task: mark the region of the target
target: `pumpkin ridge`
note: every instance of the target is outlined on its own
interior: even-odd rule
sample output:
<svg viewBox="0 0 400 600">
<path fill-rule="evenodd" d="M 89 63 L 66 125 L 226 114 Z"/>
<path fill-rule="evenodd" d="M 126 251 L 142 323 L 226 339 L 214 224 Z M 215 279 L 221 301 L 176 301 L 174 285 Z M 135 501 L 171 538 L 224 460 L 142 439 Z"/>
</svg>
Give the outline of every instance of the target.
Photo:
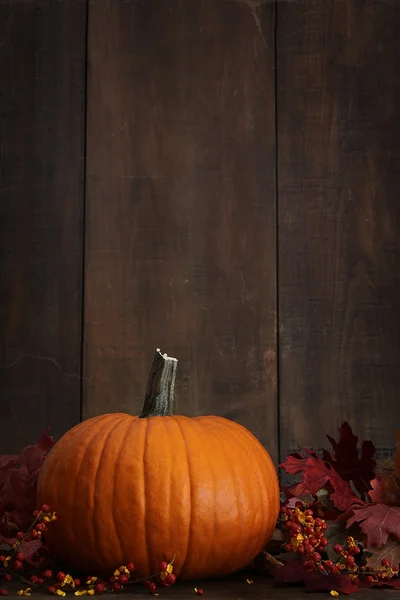
<svg viewBox="0 0 400 600">
<path fill-rule="evenodd" d="M 271 467 L 273 467 L 272 461 L 269 455 L 265 453 L 264 448 L 258 440 L 251 434 L 252 433 L 241 426 L 238 431 L 241 440 L 243 440 L 243 444 L 246 449 L 247 446 L 246 441 L 250 438 L 253 442 L 256 441 L 255 449 L 258 451 L 254 453 L 256 457 L 255 463 L 258 467 L 257 472 L 261 473 L 264 471 L 271 473 Z M 263 505 L 264 522 L 272 521 L 271 516 L 271 512 L 266 509 L 274 502 L 275 506 L 276 512 L 272 529 L 273 530 L 279 515 L 279 486 L 270 486 L 266 487 L 264 483 L 262 486 L 262 495 L 264 500 Z M 269 490 L 272 488 L 274 492 L 278 491 L 271 496 Z M 264 481 L 264 478 L 256 477 L 259 482 Z"/>
<path fill-rule="evenodd" d="M 185 450 L 188 475 L 189 488 L 190 506 L 188 524 L 189 522 L 189 528 L 187 538 L 187 542 L 184 561 L 182 561 L 181 572 L 183 572 L 187 562 L 190 545 L 191 537 L 192 521 L 191 517 L 193 509 L 192 487 L 191 476 L 191 472 L 189 458 L 189 454 L 187 448 L 187 441 L 185 436 L 184 431 L 178 418 L 174 419 L 180 430 Z M 192 421 L 188 420 L 187 425 L 191 426 L 191 422 Z"/>
<path fill-rule="evenodd" d="M 248 455 L 253 467 L 256 467 L 256 474 L 255 481 L 257 482 L 258 494 L 262 499 L 261 505 L 262 515 L 262 520 L 266 527 L 271 520 L 271 515 L 266 510 L 268 502 L 268 496 L 266 497 L 264 485 L 261 483 L 263 479 L 262 475 L 263 469 L 261 467 L 259 460 L 259 446 L 254 444 L 255 437 L 249 432 L 247 432 L 247 441 L 244 434 L 247 431 L 241 425 L 234 422 L 233 423 L 240 426 L 236 428 L 235 435 L 237 435 L 237 440 L 244 452 Z M 214 422 L 221 429 L 229 433 L 232 433 L 231 427 L 226 427 L 224 422 L 219 420 Z M 256 525 L 257 515 L 254 510 L 252 513 L 253 517 L 252 526 L 253 530 Z M 248 442 L 251 442 L 256 452 L 249 453 L 249 446 Z M 257 550 L 260 551 L 262 547 Z"/>
<path fill-rule="evenodd" d="M 124 551 L 119 532 L 118 524 L 115 519 L 115 494 L 118 488 L 117 483 L 117 468 L 114 469 L 113 486 L 113 490 L 111 506 L 111 516 L 113 521 L 114 527 L 118 541 L 119 549 L 122 557 Z M 135 421 L 132 418 L 132 422 L 129 422 L 127 430 L 124 436 L 123 441 L 120 445 L 116 461 L 116 465 L 118 465 L 120 461 L 121 452 L 122 452 L 125 440 L 126 440 Z"/>
<path fill-rule="evenodd" d="M 51 490 L 52 488 L 51 483 L 54 476 L 57 472 L 57 462 L 54 457 L 59 457 L 59 446 L 56 444 L 51 450 L 45 460 L 41 468 L 38 480 L 38 494 L 40 494 L 41 479 L 43 478 L 44 474 L 46 474 L 46 486 L 47 484 Z M 64 434 L 63 438 L 68 440 L 73 439 L 74 435 L 79 431 L 81 423 L 80 423 Z M 53 503 L 55 507 L 58 503 L 58 488 L 56 487 L 55 501 Z M 97 420 L 97 424 L 108 415 L 101 415 Z M 95 425 L 94 421 L 92 425 Z"/>
<path fill-rule="evenodd" d="M 217 435 L 217 432 L 209 428 L 213 436 L 217 439 L 217 443 L 219 447 L 221 456 L 224 456 L 227 467 L 230 474 L 230 478 L 234 481 L 234 486 L 233 486 L 236 499 L 237 516 L 237 520 L 240 524 L 242 515 L 241 504 L 239 498 L 237 486 L 237 482 L 236 471 L 232 466 L 232 462 L 230 459 L 225 447 L 225 440 L 221 439 L 222 436 Z M 228 554 L 225 562 L 221 563 L 221 568 L 224 572 L 227 565 L 228 566 L 231 560 L 231 556 Z M 238 537 L 237 533 L 238 529 L 237 527 L 234 528 L 235 534 L 235 539 L 232 545 L 236 550 L 239 545 L 237 541 Z M 224 433 L 230 433 L 221 428 Z"/>
<path fill-rule="evenodd" d="M 143 473 L 142 477 L 143 481 L 143 511 L 144 533 L 145 550 L 144 551 L 146 558 L 146 573 L 141 575 L 148 576 L 150 573 L 150 567 L 149 546 L 148 533 L 149 525 L 147 522 L 147 488 L 146 465 L 146 456 L 148 448 L 149 424 L 149 419 L 145 418 L 143 420 L 145 424 L 144 440 L 143 453 L 143 459 L 142 463 L 143 467 Z"/>
<path fill-rule="evenodd" d="M 93 500 L 92 523 L 93 538 L 97 540 L 96 547 L 98 553 L 101 557 L 104 564 L 104 554 L 102 550 L 102 542 L 108 543 L 108 540 L 103 540 L 98 531 L 98 527 L 96 525 L 96 516 L 98 504 L 95 499 L 98 482 L 98 478 L 103 454 L 107 456 L 105 451 L 115 430 L 122 424 L 126 423 L 126 417 L 124 416 L 112 427 L 110 428 L 105 437 L 103 444 L 102 451 L 100 452 L 96 470 L 94 474 L 93 485 Z M 110 517 L 110 521 L 113 523 L 116 536 L 119 542 L 118 534 L 115 528 L 115 524 L 113 516 L 113 505 Z"/>
<path fill-rule="evenodd" d="M 216 531 L 216 514 L 215 503 L 213 504 L 212 521 L 213 526 L 212 529 L 212 533 L 210 536 L 210 540 L 211 540 L 206 557 L 205 563 L 207 564 L 209 562 L 208 559 L 213 553 L 213 544 Z M 215 488 L 216 490 L 215 482 L 215 478 L 214 471 L 212 467 L 211 460 L 207 454 L 207 459 L 209 467 L 210 472 L 212 476 L 213 488 L 213 495 L 215 498 Z M 196 422 L 200 424 L 205 431 L 207 435 L 210 433 L 205 423 L 200 419 L 196 419 Z"/>
<path fill-rule="evenodd" d="M 61 512 L 61 517 L 65 522 L 69 522 L 74 519 L 74 512 L 76 508 L 75 502 L 71 500 L 72 499 L 76 498 L 76 491 L 78 482 L 81 480 L 81 474 L 83 466 L 85 462 L 85 458 L 90 448 L 92 443 L 96 438 L 102 431 L 102 428 L 96 430 L 94 427 L 100 423 L 97 421 L 90 424 L 89 428 L 89 432 L 86 432 L 86 440 L 88 440 L 91 430 L 95 429 L 95 433 L 90 439 L 85 448 L 79 467 L 78 471 L 73 479 L 73 485 L 70 491 L 70 499 L 68 503 L 63 498 L 63 504 L 64 512 L 67 505 L 69 508 L 67 516 Z M 107 424 L 107 414 L 103 420 L 103 424 Z M 57 507 L 55 506 L 55 507 L 57 511 Z"/>
<path fill-rule="evenodd" d="M 224 421 L 219 419 L 214 421 L 214 425 L 216 425 L 220 431 L 224 434 L 232 435 L 232 431 L 230 427 L 226 427 Z M 242 444 L 240 439 L 235 440 L 238 442 L 241 448 L 247 455 L 249 454 L 246 445 Z M 254 531 L 256 519 L 256 515 L 254 511 L 252 511 L 252 521 L 251 526 Z M 259 477 L 256 477 L 257 487 L 259 491 L 259 495 L 265 496 L 261 492 L 261 488 L 260 484 Z M 237 482 L 236 471 L 234 471 L 235 489 L 236 495 L 238 495 L 237 486 Z M 229 564 L 231 558 L 230 556 L 228 562 L 224 564 L 222 568 Z M 239 516 L 239 523 L 241 524 L 242 520 Z M 239 510 L 239 514 L 243 515 L 243 512 Z M 239 546 L 241 545 L 236 544 L 235 549 Z M 223 448 L 225 455 L 227 451 Z M 238 504 L 239 507 L 239 501 Z M 243 547 L 243 541 L 242 544 Z"/>
</svg>

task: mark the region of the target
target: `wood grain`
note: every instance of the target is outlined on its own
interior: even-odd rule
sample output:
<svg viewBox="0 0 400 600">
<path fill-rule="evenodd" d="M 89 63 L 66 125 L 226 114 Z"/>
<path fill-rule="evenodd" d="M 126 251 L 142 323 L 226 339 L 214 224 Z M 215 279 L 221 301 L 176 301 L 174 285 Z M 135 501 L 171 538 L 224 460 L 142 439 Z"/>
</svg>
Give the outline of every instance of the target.
<svg viewBox="0 0 400 600">
<path fill-rule="evenodd" d="M 278 69 L 277 73 L 278 131 L 280 375 L 281 437 L 283 454 L 300 444 L 317 446 L 326 443 L 325 433 L 335 434 L 343 420 L 349 420 L 358 435 L 375 441 L 381 454 L 394 443 L 400 420 L 399 390 L 400 386 L 399 356 L 400 352 L 400 230 L 399 179 L 400 139 L 397 128 L 400 117 L 400 84 L 398 75 L 400 60 L 400 3 L 387 1 L 362 0 L 327 2 L 323 0 L 302 0 L 295 2 L 278 2 L 277 25 Z"/>
<path fill-rule="evenodd" d="M 85 345 L 84 418 L 106 411 L 141 412 L 152 356 L 156 347 L 179 359 L 176 400 L 178 412 L 189 415 L 213 413 L 229 417 L 249 427 L 276 458 L 277 452 L 276 349 L 276 268 L 274 148 L 274 4 L 223 0 L 172 0 L 122 1 L 92 0 L 89 13 L 89 81 Z"/>
<path fill-rule="evenodd" d="M 187 582 L 179 582 L 170 588 L 160 590 L 160 595 L 171 600 L 189 600 L 196 597 L 193 587 L 199 587 L 203 589 L 205 598 L 212 600 L 309 600 L 321 600 L 331 598 L 329 591 L 321 592 L 306 592 L 302 586 L 286 585 L 275 585 L 270 577 L 250 574 L 250 579 L 253 583 L 248 583 L 249 574 L 241 572 L 225 579 Z M 353 600 L 398 600 L 399 596 L 398 590 L 384 589 L 363 589 L 349 597 Z M 149 598 L 148 591 L 138 583 L 134 592 L 129 585 L 125 586 L 125 590 L 117 594 L 107 593 L 107 600 L 117 600 L 123 598 Z M 10 596 L 13 589 L 16 598 L 16 591 L 22 587 L 13 582 L 6 585 Z M 48 600 L 49 595 L 35 590 L 35 597 L 39 600 Z"/>
<path fill-rule="evenodd" d="M 48 424 L 56 437 L 79 420 L 80 404 L 81 284 L 81 243 L 82 237 L 85 39 L 86 7 L 84 1 L 58 2 L 2 0 L 0 4 L 0 118 L 0 328 L 2 339 L 0 354 L 0 452 L 16 452 L 36 439 Z"/>
</svg>

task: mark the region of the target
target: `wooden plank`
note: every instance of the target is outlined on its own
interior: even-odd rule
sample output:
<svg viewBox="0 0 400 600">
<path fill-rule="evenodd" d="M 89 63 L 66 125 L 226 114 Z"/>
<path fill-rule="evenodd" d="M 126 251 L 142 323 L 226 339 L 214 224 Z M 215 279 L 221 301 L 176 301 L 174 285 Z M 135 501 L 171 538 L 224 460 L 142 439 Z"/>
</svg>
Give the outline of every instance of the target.
<svg viewBox="0 0 400 600">
<path fill-rule="evenodd" d="M 48 424 L 56 437 L 79 420 L 80 407 L 81 292 L 84 116 L 86 7 L 84 1 L 60 2 L 1 0 L 0 5 L 0 175 L 1 187 L 0 210 L 0 328 L 2 339 L 0 354 L 0 452 L 16 452 L 39 436 Z"/>
<path fill-rule="evenodd" d="M 160 596 L 173 600 L 189 600 L 196 597 L 193 587 L 200 587 L 204 592 L 204 597 L 208 600 L 309 600 L 320 600 L 330 598 L 329 591 L 308 593 L 300 586 L 275 586 L 269 577 L 251 575 L 252 584 L 247 583 L 248 574 L 238 573 L 226 579 L 188 582 L 179 582 L 167 590 L 159 589 Z M 384 589 L 363 589 L 351 595 L 352 600 L 380 600 L 384 598 L 388 600 L 398 600 L 399 594 L 397 590 Z M 112 593 L 107 594 L 107 600 L 117 600 L 121 598 L 149 598 L 149 592 L 139 584 L 132 585 L 125 586 L 125 590 L 116 594 Z M 32 596 L 38 600 L 48 600 L 49 595 L 39 591 L 34 591 Z M 12 583 L 6 585 L 10 595 L 14 593 L 16 598 L 16 591 L 22 587 Z"/>
<path fill-rule="evenodd" d="M 400 140 L 396 126 L 400 118 L 400 84 L 398 74 L 400 55 L 400 3 L 369 0 L 340 1 L 300 0 L 278 3 L 278 74 L 279 298 L 281 365 L 280 373 L 282 454 L 300 445 L 318 446 L 326 443 L 325 432 L 335 434 L 342 421 L 348 419 L 359 435 L 375 441 L 381 455 L 394 443 L 394 435 L 400 421 L 399 387 L 400 279 L 399 275 L 400 245 L 399 177 Z"/>
<path fill-rule="evenodd" d="M 84 418 L 106 411 L 127 411 L 136 414 L 141 410 L 152 356 L 156 347 L 178 358 L 177 404 L 179 412 L 189 415 L 213 413 L 229 417 L 249 427 L 277 457 L 276 359 L 275 321 L 276 317 L 276 271 L 274 144 L 274 4 L 218 0 L 175 0 L 121 1 L 94 0 L 90 3 L 89 54 L 88 174 L 85 333 L 85 373 Z"/>
</svg>

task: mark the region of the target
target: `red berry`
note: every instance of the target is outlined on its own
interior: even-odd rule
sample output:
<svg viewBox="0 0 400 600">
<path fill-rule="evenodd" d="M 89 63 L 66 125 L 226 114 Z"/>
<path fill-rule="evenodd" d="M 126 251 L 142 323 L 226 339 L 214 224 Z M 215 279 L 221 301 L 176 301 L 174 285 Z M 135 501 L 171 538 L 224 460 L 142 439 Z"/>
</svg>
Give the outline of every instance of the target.
<svg viewBox="0 0 400 600">
<path fill-rule="evenodd" d="M 81 584 L 81 582 L 79 578 L 75 578 L 73 581 L 73 582 L 75 586 L 75 587 L 79 587 Z"/>
<path fill-rule="evenodd" d="M 3 588 L 0 588 L 0 596 L 7 596 L 8 594 L 7 590 Z"/>
<path fill-rule="evenodd" d="M 331 569 L 334 564 L 332 560 L 325 560 L 323 563 L 326 568 Z"/>
<path fill-rule="evenodd" d="M 309 536 L 314 534 L 314 530 L 311 526 L 307 526 L 304 531 L 306 535 L 310 535 Z"/>
<path fill-rule="evenodd" d="M 23 553 L 22 552 L 18 552 L 15 557 L 16 559 L 16 560 L 20 561 L 24 561 L 25 557 Z"/>
<path fill-rule="evenodd" d="M 49 569 L 47 570 L 45 570 L 42 575 L 44 579 L 50 579 L 53 575 L 52 571 Z"/>
<path fill-rule="evenodd" d="M 333 551 L 337 554 L 341 554 L 343 550 L 343 549 L 342 545 L 338 544 L 337 544 L 333 546 Z"/>
<path fill-rule="evenodd" d="M 204 594 L 204 592 L 202 588 L 196 588 L 196 594 L 200 596 Z"/>
<path fill-rule="evenodd" d="M 307 570 L 310 569 L 314 568 L 314 565 L 312 561 L 304 561 L 303 564 L 303 568 Z"/>
<path fill-rule="evenodd" d="M 116 582 L 116 578 L 113 576 L 111 577 L 110 577 L 108 581 L 109 581 L 110 584 L 112 584 Z"/>
<path fill-rule="evenodd" d="M 56 587 L 52 585 L 53 586 L 49 586 L 48 588 L 48 592 L 51 593 L 55 593 L 56 591 Z"/>
<path fill-rule="evenodd" d="M 38 577 L 37 580 L 37 584 L 39 585 L 43 584 L 44 581 L 43 578 Z"/>
<path fill-rule="evenodd" d="M 333 565 L 330 569 L 331 574 L 333 575 L 337 575 L 339 574 L 339 570 L 337 566 L 335 565 Z"/>
<path fill-rule="evenodd" d="M 285 551 L 287 552 L 291 552 L 292 550 L 292 545 L 289 543 L 285 545 Z"/>
<path fill-rule="evenodd" d="M 157 589 L 156 583 L 152 582 L 148 585 L 148 589 L 150 593 L 155 593 Z"/>
<path fill-rule="evenodd" d="M 369 585 L 373 585 L 375 582 L 375 580 L 373 576 L 370 575 L 366 577 L 366 581 Z"/>
<path fill-rule="evenodd" d="M 355 560 L 354 556 L 350 555 L 348 556 L 347 556 L 345 561 L 348 566 L 353 566 L 355 564 Z"/>
<path fill-rule="evenodd" d="M 326 522 L 323 522 L 321 526 L 321 530 L 324 531 L 326 531 L 328 528 L 328 526 Z"/>
<path fill-rule="evenodd" d="M 0 562 L 3 563 L 6 561 L 6 556 L 4 555 L 0 555 Z"/>
<path fill-rule="evenodd" d="M 310 542 L 312 546 L 316 546 L 318 543 L 318 539 L 314 537 L 311 537 L 310 540 Z"/>
<path fill-rule="evenodd" d="M 23 539 L 25 534 L 23 533 L 25 532 L 19 531 L 16 536 L 18 540 L 22 540 Z"/>
<path fill-rule="evenodd" d="M 357 555 L 360 554 L 361 550 L 360 550 L 359 546 L 355 545 L 356 546 L 352 547 L 351 552 L 353 555 Z"/>
<path fill-rule="evenodd" d="M 326 537 L 322 537 L 320 540 L 320 546 L 325 547 L 328 543 L 328 541 Z"/>
<path fill-rule="evenodd" d="M 38 583 L 38 577 L 36 575 L 32 575 L 30 579 L 30 581 L 34 584 Z"/>
<path fill-rule="evenodd" d="M 129 579 L 128 575 L 123 573 L 119 577 L 119 582 L 122 584 L 126 584 L 129 580 Z"/>
<path fill-rule="evenodd" d="M 305 512 L 305 516 L 313 516 L 313 510 L 311 509 L 307 509 Z"/>
<path fill-rule="evenodd" d="M 36 526 L 36 530 L 40 531 L 44 531 L 45 527 L 43 523 L 38 523 Z"/>
<path fill-rule="evenodd" d="M 288 510 L 286 506 L 282 506 L 280 509 L 280 512 L 284 514 L 285 514 L 289 511 Z"/>
<path fill-rule="evenodd" d="M 381 565 L 385 567 L 390 567 L 390 560 L 388 558 L 384 558 L 383 560 L 382 558 Z"/>
<path fill-rule="evenodd" d="M 176 575 L 173 573 L 168 573 L 165 579 L 166 582 L 170 585 L 171 585 L 175 584 L 176 580 Z"/>
<path fill-rule="evenodd" d="M 105 587 L 105 583 L 101 582 L 100 582 L 96 584 L 95 588 L 95 592 L 100 594 L 104 592 L 106 585 Z"/>
<path fill-rule="evenodd" d="M 10 581 L 12 580 L 12 575 L 8 573 L 5 576 L 5 581 L 9 582 Z"/>
<path fill-rule="evenodd" d="M 41 511 L 45 513 L 49 513 L 51 510 L 51 508 L 49 504 L 43 504 L 41 508 Z"/>
<path fill-rule="evenodd" d="M 41 534 L 35 529 L 34 528 L 31 532 L 31 536 L 34 538 L 36 538 L 40 537 Z"/>
<path fill-rule="evenodd" d="M 314 552 L 316 553 L 313 553 L 312 558 L 314 562 L 319 563 L 321 560 L 321 556 L 318 552 Z"/>
<path fill-rule="evenodd" d="M 159 565 L 160 572 L 161 571 L 166 571 L 168 566 L 168 563 L 165 561 L 161 561 Z"/>
<path fill-rule="evenodd" d="M 160 586 L 165 588 L 170 587 L 170 584 L 165 580 L 167 579 L 161 580 L 163 579 L 159 580 L 159 582 L 158 582 Z"/>
<path fill-rule="evenodd" d="M 142 583 L 145 587 L 149 587 L 147 586 L 151 583 L 150 580 L 145 579 L 145 580 L 142 581 Z"/>
<path fill-rule="evenodd" d="M 112 589 L 114 592 L 118 592 L 121 591 L 122 587 L 122 585 L 118 582 L 114 582 L 112 585 Z"/>
<path fill-rule="evenodd" d="M 64 572 L 61 571 L 57 573 L 56 577 L 57 581 L 62 582 L 63 582 L 66 576 Z"/>
<path fill-rule="evenodd" d="M 13 563 L 13 567 L 15 571 L 19 571 L 23 569 L 23 563 L 21 561 L 17 560 L 16 559 Z"/>
<path fill-rule="evenodd" d="M 33 513 L 33 514 L 36 518 L 39 514 L 41 512 L 39 510 L 35 510 Z"/>
<path fill-rule="evenodd" d="M 128 570 L 130 572 L 134 571 L 135 567 L 133 562 L 128 562 L 126 565 L 126 567 Z"/>
<path fill-rule="evenodd" d="M 297 548 L 297 553 L 300 554 L 304 554 L 305 552 L 305 550 L 304 545 L 300 544 L 299 545 Z"/>
</svg>

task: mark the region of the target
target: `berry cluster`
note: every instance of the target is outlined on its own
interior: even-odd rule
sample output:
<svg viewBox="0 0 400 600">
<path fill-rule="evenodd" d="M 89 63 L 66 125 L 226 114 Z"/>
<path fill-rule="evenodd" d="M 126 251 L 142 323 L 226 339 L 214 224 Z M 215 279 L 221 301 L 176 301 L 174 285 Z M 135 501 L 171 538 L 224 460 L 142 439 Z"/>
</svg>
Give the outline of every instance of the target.
<svg viewBox="0 0 400 600">
<path fill-rule="evenodd" d="M 303 561 L 303 566 L 305 570 L 318 572 L 324 575 L 334 575 L 347 574 L 354 583 L 360 583 L 361 577 L 366 584 L 371 586 L 381 581 L 388 580 L 399 575 L 399 566 L 393 566 L 387 558 L 383 559 L 379 571 L 372 572 L 363 564 L 362 547 L 353 537 L 348 536 L 344 545 L 337 544 L 332 547 L 338 558 L 334 561 L 328 558 L 325 551 L 328 541 L 324 534 L 328 528 L 326 521 L 320 517 L 315 517 L 313 509 L 305 507 L 303 503 L 297 501 L 295 509 L 290 509 L 285 506 L 281 506 L 281 519 L 283 530 L 287 533 L 289 540 L 285 547 L 286 552 L 295 552 Z"/>
<path fill-rule="evenodd" d="M 306 563 L 321 564 L 321 553 L 327 545 L 328 541 L 324 534 L 328 527 L 325 521 L 318 517 L 314 518 L 314 512 L 310 508 L 303 510 L 298 506 L 294 509 L 290 509 L 284 506 L 280 509 L 285 531 L 289 534 L 290 540 L 285 546 L 285 550 L 289 552 L 295 552 L 300 556 L 306 558 Z"/>
<path fill-rule="evenodd" d="M 14 577 L 24 582 L 27 586 L 17 591 L 17 596 L 30 596 L 34 588 L 45 590 L 49 593 L 62 597 L 66 596 L 68 592 L 72 593 L 76 596 L 102 594 L 106 592 L 119 592 L 123 590 L 125 585 L 129 583 L 141 583 L 148 589 L 149 593 L 157 596 L 158 587 L 168 588 L 176 582 L 176 576 L 173 572 L 173 565 L 174 559 L 170 562 L 162 561 L 159 566 L 159 572 L 146 579 L 141 579 L 133 575 L 135 568 L 134 563 L 130 562 L 117 568 L 107 582 L 95 576 L 87 576 L 82 580 L 62 571 L 55 571 L 42 565 L 42 570 L 33 569 L 22 552 L 24 544 L 41 538 L 43 533 L 47 531 L 49 524 L 58 518 L 49 505 L 45 504 L 38 510 L 34 512 L 34 521 L 27 531 L 17 533 L 15 542 L 7 554 L 0 555 L 0 581 L 10 582 Z M 6 596 L 8 591 L 0 586 L 0 596 Z M 202 595 L 204 591 L 200 588 L 195 588 L 196 595 Z"/>
</svg>

